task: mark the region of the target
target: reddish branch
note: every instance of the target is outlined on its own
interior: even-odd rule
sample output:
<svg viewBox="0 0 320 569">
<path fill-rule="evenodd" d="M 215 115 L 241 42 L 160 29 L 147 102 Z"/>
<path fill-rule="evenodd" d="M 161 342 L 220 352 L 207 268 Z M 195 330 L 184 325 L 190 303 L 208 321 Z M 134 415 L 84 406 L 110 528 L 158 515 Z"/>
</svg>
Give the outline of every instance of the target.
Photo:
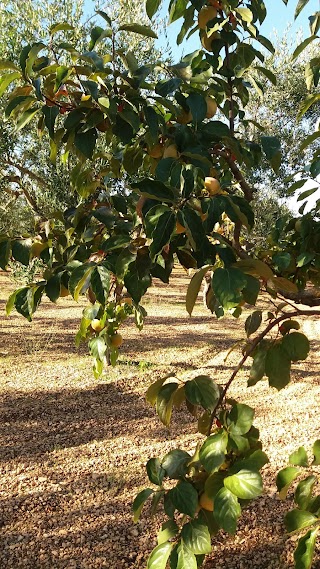
<svg viewBox="0 0 320 569">
<path fill-rule="evenodd" d="M 248 358 L 253 352 L 258 345 L 264 338 L 274 327 L 279 325 L 282 321 L 293 318 L 293 317 L 319 315 L 320 317 L 320 310 L 295 310 L 297 311 L 287 313 L 281 316 L 269 323 L 265 330 L 260 333 L 253 341 L 249 348 L 248 348 L 227 382 L 223 389 L 221 393 L 218 401 L 211 415 L 210 423 L 207 434 L 210 435 L 215 417 L 216 417 L 216 412 L 222 403 L 231 385 L 235 379 L 238 373 L 241 369 Z"/>
</svg>

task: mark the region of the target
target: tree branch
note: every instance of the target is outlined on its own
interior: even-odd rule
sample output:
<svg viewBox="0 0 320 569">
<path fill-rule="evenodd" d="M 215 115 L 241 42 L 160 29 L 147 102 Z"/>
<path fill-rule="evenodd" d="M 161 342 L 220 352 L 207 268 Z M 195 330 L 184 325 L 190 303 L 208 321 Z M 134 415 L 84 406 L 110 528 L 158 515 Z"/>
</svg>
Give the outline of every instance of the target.
<svg viewBox="0 0 320 569">
<path fill-rule="evenodd" d="M 226 394 L 234 380 L 248 358 L 253 352 L 257 346 L 272 329 L 283 321 L 294 317 L 305 316 L 310 316 L 315 315 L 320 316 L 320 310 L 295 310 L 297 311 L 287 313 L 281 316 L 269 323 L 265 330 L 260 333 L 253 341 L 249 348 L 243 356 L 230 377 L 228 381 L 224 387 L 221 393 L 218 401 L 212 413 L 209 427 L 207 433 L 208 437 L 210 435 L 217 410 L 226 396 Z"/>
<path fill-rule="evenodd" d="M 227 163 L 234 176 L 234 178 L 238 181 L 246 199 L 250 203 L 256 190 L 255 188 L 251 187 L 245 179 L 240 170 L 232 158 L 230 152 L 218 148 L 214 148 L 212 152 L 217 155 L 224 159 Z"/>
</svg>

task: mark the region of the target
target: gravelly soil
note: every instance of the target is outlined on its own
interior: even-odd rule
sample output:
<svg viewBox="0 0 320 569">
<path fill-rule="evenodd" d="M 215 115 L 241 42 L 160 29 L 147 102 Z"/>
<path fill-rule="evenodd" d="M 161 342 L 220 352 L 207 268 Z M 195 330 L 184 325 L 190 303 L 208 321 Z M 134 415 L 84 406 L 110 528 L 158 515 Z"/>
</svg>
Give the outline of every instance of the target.
<svg viewBox="0 0 320 569">
<path fill-rule="evenodd" d="M 222 383 L 227 380 L 240 355 L 235 350 L 224 364 L 226 353 L 242 332 L 244 316 L 239 321 L 229 318 L 221 323 L 212 318 L 199 303 L 192 320 L 185 315 L 183 292 L 188 278 L 178 274 L 170 287 L 159 285 L 151 289 L 145 303 L 149 316 L 141 334 L 131 324 L 127 326 L 120 364 L 102 380 L 94 380 L 85 346 L 75 350 L 74 335 L 82 306 L 68 299 L 60 299 L 57 308 L 45 301 L 31 325 L 17 315 L 4 317 L 4 301 L 13 285 L 6 275 L 0 273 L 0 414 L 0 569 L 55 569 L 118 568 L 143 569 L 148 555 L 155 543 L 155 532 L 161 522 L 161 514 L 151 521 L 145 514 L 136 526 L 132 521 L 131 506 L 135 493 L 148 484 L 143 466 L 151 456 L 161 456 L 176 446 L 192 451 L 198 438 L 194 423 L 184 411 L 175 412 L 170 433 L 159 422 L 152 408 L 145 405 L 144 394 L 149 383 L 170 371 L 184 378 L 201 372 L 210 375 Z M 286 539 L 282 519 L 291 503 L 277 500 L 274 480 L 276 471 L 285 465 L 289 454 L 302 444 L 310 449 L 314 440 L 320 437 L 319 428 L 320 384 L 318 378 L 319 363 L 319 322 L 314 318 L 302 325 L 312 341 L 312 354 L 305 363 L 295 364 L 292 383 L 278 394 L 263 381 L 249 391 L 246 387 L 246 370 L 242 372 L 230 395 L 256 407 L 256 420 L 270 463 L 264 468 L 265 494 L 243 513 L 236 537 L 230 538 L 221 532 L 213 541 L 213 551 L 206 561 L 205 569 L 285 569 L 292 566 L 292 552 L 297 538 Z M 320 567 L 319 549 L 313 568 Z"/>
</svg>

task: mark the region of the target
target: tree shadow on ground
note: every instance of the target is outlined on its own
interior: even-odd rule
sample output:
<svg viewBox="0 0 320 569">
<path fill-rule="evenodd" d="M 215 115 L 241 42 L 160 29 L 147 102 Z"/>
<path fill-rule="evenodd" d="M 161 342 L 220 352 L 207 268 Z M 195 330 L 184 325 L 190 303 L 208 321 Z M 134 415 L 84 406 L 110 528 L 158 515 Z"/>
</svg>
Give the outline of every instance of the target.
<svg viewBox="0 0 320 569">
<path fill-rule="evenodd" d="M 126 392 L 115 383 L 111 384 L 100 384 L 91 389 L 72 390 L 68 389 L 47 392 L 41 391 L 35 391 L 30 394 L 23 392 L 7 393 L 3 396 L 0 404 L 1 426 L 1 436 L 0 461 L 4 461 L 14 458 L 35 458 L 57 449 L 82 445 L 94 440 L 108 439 L 127 434 L 133 431 L 138 435 L 147 434 L 143 427 L 139 425 L 139 419 L 154 415 L 154 411 L 146 405 L 144 398 L 134 393 Z"/>
</svg>

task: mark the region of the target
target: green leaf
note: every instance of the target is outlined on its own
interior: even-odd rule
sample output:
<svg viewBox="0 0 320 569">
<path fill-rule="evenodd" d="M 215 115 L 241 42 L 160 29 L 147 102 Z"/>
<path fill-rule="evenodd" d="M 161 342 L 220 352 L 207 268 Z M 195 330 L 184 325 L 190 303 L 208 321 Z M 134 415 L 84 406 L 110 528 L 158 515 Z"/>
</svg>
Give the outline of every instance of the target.
<svg viewBox="0 0 320 569">
<path fill-rule="evenodd" d="M 207 410 L 213 411 L 219 399 L 220 395 L 219 389 L 217 385 L 210 377 L 206 376 L 198 376 L 192 380 L 185 382 L 185 393 L 186 397 L 193 405 L 197 405 L 202 407 Z"/>
<path fill-rule="evenodd" d="M 208 271 L 212 269 L 212 265 L 206 265 L 198 270 L 192 277 L 190 282 L 188 286 L 186 298 L 186 309 L 190 316 L 191 316 L 194 307 L 200 290 L 203 279 L 205 275 Z"/>
<path fill-rule="evenodd" d="M 215 519 L 219 525 L 223 529 L 227 532 L 233 535 L 236 533 L 237 527 L 237 521 L 241 515 L 241 508 L 237 498 L 233 493 L 226 488 L 222 488 L 217 494 L 214 501 L 214 510 L 213 514 Z"/>
<path fill-rule="evenodd" d="M 284 520 L 285 525 L 286 529 L 289 533 L 296 531 L 309 526 L 313 524 L 318 521 L 318 518 L 309 512 L 297 509 L 293 509 L 286 514 Z"/>
<path fill-rule="evenodd" d="M 172 383 L 169 383 L 160 388 L 157 396 L 156 403 L 156 411 L 161 421 L 164 425 L 168 427 L 170 423 L 172 411 L 173 401 L 173 396 L 179 385 L 176 381 Z"/>
<path fill-rule="evenodd" d="M 132 505 L 132 507 L 134 514 L 134 522 L 137 522 L 140 516 L 143 507 L 148 498 L 154 493 L 154 490 L 153 490 L 149 488 L 143 490 L 136 496 Z"/>
<path fill-rule="evenodd" d="M 98 302 L 103 306 L 105 306 L 108 300 L 110 285 L 110 274 L 108 270 L 102 265 L 95 267 L 92 272 L 91 277 L 91 287 L 95 295 Z"/>
<path fill-rule="evenodd" d="M 53 24 L 50 28 L 50 35 L 52 36 L 58 32 L 61 31 L 73 31 L 75 27 L 65 22 L 61 22 L 63 23 Z"/>
<path fill-rule="evenodd" d="M 268 351 L 261 343 L 255 351 L 248 381 L 248 387 L 254 386 L 257 382 L 261 380 L 265 374 L 265 364 L 267 352 Z"/>
<path fill-rule="evenodd" d="M 256 498 L 261 495 L 263 490 L 262 479 L 260 473 L 258 472 L 242 469 L 237 473 L 231 476 L 226 477 L 224 481 L 224 486 L 239 498 L 244 500 Z"/>
<path fill-rule="evenodd" d="M 53 276 L 47 281 L 47 283 L 45 286 L 45 292 L 50 300 L 55 303 L 58 299 L 60 297 L 61 283 L 61 275 L 58 274 Z"/>
<path fill-rule="evenodd" d="M 99 336 L 99 337 L 92 338 L 89 343 L 89 347 L 91 355 L 97 360 L 100 362 L 104 362 L 107 348 L 107 346 L 103 337 Z"/>
<path fill-rule="evenodd" d="M 254 277 L 250 275 L 246 275 L 246 280 L 247 282 L 245 287 L 242 292 L 243 296 L 243 300 L 247 303 L 252 305 L 253 306 L 256 304 L 257 300 L 260 290 L 260 284 L 259 280 Z"/>
<path fill-rule="evenodd" d="M 162 466 L 161 467 L 161 462 L 159 458 L 152 458 L 147 462 L 146 467 L 147 472 L 150 482 L 161 487 L 163 479 L 166 473 L 166 472 Z"/>
<path fill-rule="evenodd" d="M 265 364 L 265 373 L 269 380 L 269 385 L 279 390 L 285 387 L 290 381 L 290 376 L 291 362 L 289 357 L 287 353 L 282 346 L 282 344 L 275 344 L 270 347 L 266 355 Z"/>
<path fill-rule="evenodd" d="M 148 559 L 147 565 L 147 569 L 165 569 L 171 552 L 175 543 L 165 542 L 155 547 Z"/>
<path fill-rule="evenodd" d="M 158 82 L 155 87 L 155 93 L 161 96 L 162 97 L 167 97 L 176 91 L 180 86 L 182 82 L 183 81 L 179 78 L 175 77 L 174 78 L 158 81 Z"/>
<path fill-rule="evenodd" d="M 196 490 L 190 482 L 184 481 L 179 482 L 176 486 L 169 491 L 170 498 L 174 506 L 179 512 L 187 515 L 193 518 L 197 510 L 198 502 L 198 494 Z"/>
<path fill-rule="evenodd" d="M 319 36 L 313 35 L 304 40 L 301 44 L 300 43 L 294 51 L 294 52 L 292 56 L 292 60 L 296 59 L 308 45 L 316 39 Z"/>
<path fill-rule="evenodd" d="M 257 471 L 261 470 L 263 466 L 269 462 L 267 455 L 262 450 L 258 449 L 245 458 L 236 461 L 233 465 L 231 469 L 230 469 L 232 473 L 240 471 L 242 469 Z"/>
<path fill-rule="evenodd" d="M 297 267 L 302 267 L 310 263 L 315 257 L 315 253 L 303 252 L 297 257 L 296 262 Z"/>
<path fill-rule="evenodd" d="M 278 172 L 281 164 L 281 147 L 280 142 L 278 138 L 273 136 L 262 136 L 261 139 L 261 144 L 264 152 L 273 169 L 276 173 Z"/>
<path fill-rule="evenodd" d="M 42 113 L 43 111 L 45 121 L 45 125 L 48 130 L 48 131 L 50 138 L 54 139 L 54 127 L 55 121 L 56 119 L 59 114 L 59 110 L 57 106 L 47 107 L 49 106 L 43 106 L 42 109 Z"/>
<path fill-rule="evenodd" d="M 200 460 L 204 467 L 206 471 L 210 473 L 214 470 L 218 469 L 225 460 L 225 456 L 228 440 L 228 436 L 225 430 L 219 433 L 209 436 L 206 440 L 202 446 L 200 450 Z"/>
<path fill-rule="evenodd" d="M 297 451 L 293 452 L 289 457 L 289 463 L 295 466 L 302 466 L 307 467 L 308 465 L 308 457 L 306 451 L 303 447 L 299 447 Z"/>
<path fill-rule="evenodd" d="M 311 569 L 313 560 L 317 535 L 320 528 L 316 528 L 308 531 L 304 536 L 299 539 L 297 548 L 294 553 L 295 569 Z"/>
<path fill-rule="evenodd" d="M 287 355 L 288 358 L 295 362 L 301 360 L 305 360 L 307 357 L 310 350 L 310 344 L 308 338 L 303 334 L 299 332 L 292 332 L 284 337 L 282 341 L 282 348 Z"/>
<path fill-rule="evenodd" d="M 245 330 L 248 338 L 251 334 L 252 334 L 256 332 L 260 326 L 262 321 L 262 312 L 261 310 L 257 310 L 250 314 L 246 320 L 245 325 Z"/>
<path fill-rule="evenodd" d="M 316 440 L 313 445 L 313 453 L 314 457 L 312 465 L 320 465 L 320 440 Z"/>
<path fill-rule="evenodd" d="M 171 188 L 167 187 L 166 185 L 161 182 L 147 178 L 140 181 L 141 182 L 132 183 L 131 186 L 133 189 L 137 189 L 142 195 L 148 198 L 157 200 L 171 203 L 175 201 L 175 196 Z"/>
<path fill-rule="evenodd" d="M 190 462 L 191 458 L 190 454 L 180 449 L 174 449 L 165 455 L 162 461 L 161 466 L 166 472 L 167 476 L 171 479 L 178 479 L 184 477 L 188 469 L 188 463 Z"/>
<path fill-rule="evenodd" d="M 210 553 L 212 548 L 210 534 L 206 525 L 204 525 L 201 521 L 197 520 L 193 520 L 183 526 L 181 536 L 187 548 L 197 555 L 206 554 Z"/>
<path fill-rule="evenodd" d="M 194 554 L 188 547 L 184 542 L 182 539 L 181 542 L 177 550 L 178 556 L 177 562 L 176 569 L 197 569 L 197 566 L 198 567 L 196 558 Z"/>
<path fill-rule="evenodd" d="M 308 4 L 309 0 L 298 0 L 298 1 L 295 12 L 295 19 L 296 19 L 305 6 Z"/>
<path fill-rule="evenodd" d="M 97 135 L 96 129 L 91 129 L 83 133 L 79 132 L 75 134 L 74 142 L 75 146 L 86 158 L 91 159 L 95 148 Z"/>
<path fill-rule="evenodd" d="M 286 467 L 278 472 L 276 479 L 276 483 L 278 492 L 281 499 L 285 499 L 289 488 L 291 484 L 297 477 L 300 473 L 300 469 L 293 467 Z"/>
<path fill-rule="evenodd" d="M 273 277 L 273 272 L 267 264 L 262 261 L 255 259 L 244 259 L 246 260 L 241 260 L 236 263 L 235 266 L 245 273 L 257 277 L 262 278 L 266 281 Z"/>
<path fill-rule="evenodd" d="M 118 29 L 120 31 L 127 31 L 137 33 L 146 37 L 155 38 L 153 39 L 158 39 L 158 37 L 156 33 L 148 26 L 143 25 L 134 23 L 126 23 L 121 25 L 120 25 Z"/>
<path fill-rule="evenodd" d="M 9 60 L 0 59 L 0 70 L 7 70 L 7 69 L 19 71 L 19 69 L 17 65 L 13 62 Z"/>
<path fill-rule="evenodd" d="M 1 269 L 6 270 L 11 254 L 11 241 L 9 240 L 5 240 L 0 242 L 0 265 Z"/>
<path fill-rule="evenodd" d="M 24 239 L 20 240 L 16 240 L 12 241 L 12 255 L 16 261 L 17 261 L 26 266 L 28 266 L 30 261 L 30 258 L 32 243 L 31 239 Z"/>
<path fill-rule="evenodd" d="M 27 125 L 40 110 L 41 109 L 33 107 L 31 108 L 26 110 L 19 118 L 16 124 L 16 132 L 18 132 Z"/>
<path fill-rule="evenodd" d="M 212 285 L 214 293 L 220 303 L 224 309 L 228 310 L 237 306 L 242 299 L 242 291 L 245 287 L 247 283 L 246 277 L 239 269 L 233 268 L 218 268 L 214 273 L 212 280 Z"/>
<path fill-rule="evenodd" d="M 308 146 L 313 143 L 316 139 L 320 137 L 320 133 L 317 129 L 317 131 L 306 137 L 302 143 L 299 149 L 300 153 L 301 152 Z M 303 185 L 302 183 L 301 185 Z"/>
<path fill-rule="evenodd" d="M 163 247 L 169 243 L 172 236 L 175 230 L 176 224 L 176 217 L 174 211 L 165 211 L 158 219 L 158 221 L 152 234 L 152 242 L 150 246 L 150 258 L 154 261 L 157 255 L 162 251 Z"/>
<path fill-rule="evenodd" d="M 146 0 L 146 11 L 150 21 L 158 10 L 161 4 L 161 0 Z"/>
<path fill-rule="evenodd" d="M 20 72 L 16 71 L 11 73 L 3 75 L 0 79 L 0 96 L 1 98 L 7 88 L 10 84 L 21 76 Z"/>
<path fill-rule="evenodd" d="M 175 537 L 178 533 L 179 529 L 175 521 L 170 519 L 171 520 L 169 520 L 162 524 L 161 530 L 158 534 L 157 539 L 159 545 Z"/>
<path fill-rule="evenodd" d="M 254 416 L 254 409 L 244 404 L 237 404 L 232 407 L 227 420 L 230 424 L 229 430 L 232 435 L 243 435 L 247 433 L 250 429 L 252 425 Z"/>
<path fill-rule="evenodd" d="M 151 405 L 155 405 L 157 397 L 161 387 L 168 378 L 169 377 L 171 377 L 171 373 L 169 376 L 166 376 L 157 380 L 157 381 L 150 385 L 146 393 L 146 399 Z"/>
<path fill-rule="evenodd" d="M 303 510 L 307 510 L 312 496 L 312 492 L 315 484 L 317 480 L 316 476 L 310 475 L 303 480 L 299 482 L 296 489 L 294 497 L 295 502 L 299 508 L 299 509 Z"/>
<path fill-rule="evenodd" d="M 192 119 L 194 123 L 199 123 L 203 121 L 206 116 L 207 112 L 207 104 L 204 96 L 195 92 L 193 92 L 187 97 L 186 102 L 190 109 L 192 115 Z"/>
<path fill-rule="evenodd" d="M 256 66 L 255 69 L 261 73 L 266 76 L 273 85 L 277 85 L 277 79 L 275 75 L 268 69 L 264 67 L 258 66 Z"/>
<path fill-rule="evenodd" d="M 307 111 L 311 106 L 320 100 L 320 94 L 318 93 L 314 93 L 316 94 L 311 94 L 306 97 L 302 103 L 300 107 L 299 112 L 296 120 L 300 120 L 302 117 Z"/>
<path fill-rule="evenodd" d="M 80 295 L 87 290 L 90 284 L 91 274 L 95 265 L 94 263 L 84 263 L 73 270 L 70 277 L 69 284 L 69 290 L 74 299 L 74 300 L 78 301 Z"/>
</svg>

